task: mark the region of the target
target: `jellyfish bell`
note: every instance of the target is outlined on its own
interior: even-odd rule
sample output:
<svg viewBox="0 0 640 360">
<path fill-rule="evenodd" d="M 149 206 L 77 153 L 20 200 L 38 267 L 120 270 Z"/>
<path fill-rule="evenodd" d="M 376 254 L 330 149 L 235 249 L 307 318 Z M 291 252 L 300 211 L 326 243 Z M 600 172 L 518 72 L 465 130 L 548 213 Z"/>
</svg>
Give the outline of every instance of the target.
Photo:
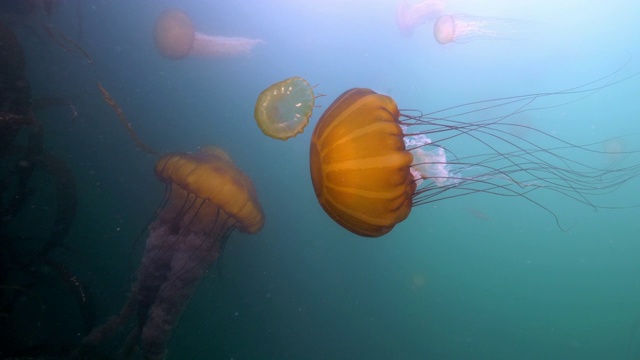
<svg viewBox="0 0 640 360">
<path fill-rule="evenodd" d="M 156 21 L 154 32 L 154 39 L 156 47 L 162 56 L 172 59 L 180 59 L 189 55 L 192 50 L 195 37 L 195 29 L 188 16 L 183 11 L 172 9 L 163 12 Z"/>
<path fill-rule="evenodd" d="M 207 146 L 195 154 L 172 154 L 165 156 L 158 161 L 155 168 L 156 176 L 168 186 L 168 201 L 159 213 L 158 217 L 173 225 L 177 224 L 180 231 L 223 236 L 230 230 L 237 229 L 242 232 L 254 233 L 260 230 L 264 222 L 264 217 L 255 190 L 250 179 L 235 166 L 226 152 L 220 148 Z M 218 221 L 222 226 L 218 229 L 212 220 Z M 184 205 L 190 203 L 189 208 Z"/>
<path fill-rule="evenodd" d="M 508 197 L 522 198 L 550 213 L 560 228 L 564 229 L 557 216 L 536 194 L 543 192 L 555 193 L 596 209 L 603 208 L 593 198 L 608 193 L 640 175 L 640 162 L 611 167 L 600 167 L 575 155 L 605 154 L 598 147 L 601 143 L 578 145 L 526 125 L 508 122 L 511 117 L 527 111 L 546 107 L 532 107 L 533 103 L 544 98 L 560 96 L 585 96 L 611 84 L 590 87 L 575 87 L 565 91 L 518 96 L 468 103 L 431 113 L 400 111 L 392 98 L 361 88 L 348 90 L 336 99 L 319 119 L 312 135 L 310 147 L 310 172 L 318 203 L 331 218 L 346 229 L 361 236 L 378 237 L 390 232 L 395 226 L 407 218 L 413 207 L 447 199 L 479 193 Z M 513 129 L 524 128 L 538 135 L 535 141 L 519 135 Z M 625 151 L 624 155 L 640 155 L 640 151 Z M 461 145 L 472 151 L 457 151 Z M 505 112 L 496 116 L 495 109 Z"/>
<path fill-rule="evenodd" d="M 310 149 L 310 168 L 312 180 L 317 199 L 324 210 L 333 220 L 350 231 L 362 236 L 377 237 L 385 234 L 392 230 L 395 225 L 405 219 L 411 211 L 412 199 L 416 186 L 410 168 L 413 158 L 410 152 L 405 150 L 402 131 L 398 122 L 399 112 L 395 102 L 390 97 L 378 94 L 368 89 L 357 88 L 349 90 L 336 99 L 321 116 L 312 135 Z"/>
<path fill-rule="evenodd" d="M 209 57 L 222 57 L 244 55 L 248 55 L 257 44 L 264 43 L 264 40 L 239 37 L 234 37 L 212 36 L 197 32 L 195 28 L 187 14 L 180 10 L 174 9 L 170 9 L 164 11 L 157 19 L 154 30 L 154 42 L 157 49 L 161 55 L 167 58 L 176 60 L 184 58 L 188 56 Z"/>
<path fill-rule="evenodd" d="M 447 156 L 445 150 L 441 147 L 436 147 L 431 150 L 426 150 L 424 145 L 428 145 L 433 142 L 425 136 L 425 141 L 421 143 L 419 147 L 415 147 L 410 151 L 413 156 L 413 161 L 410 170 L 418 187 L 427 179 L 434 182 L 437 186 L 442 186 L 456 181 L 456 176 L 451 172 L 450 165 L 447 161 Z M 405 137 L 405 145 L 412 141 Z"/>
<path fill-rule="evenodd" d="M 628 151 L 626 142 L 624 137 L 616 137 L 604 141 L 602 145 L 604 153 L 606 158 L 606 162 L 608 166 L 612 166 L 617 164 L 623 160 L 628 156 Z"/>
<path fill-rule="evenodd" d="M 300 77 L 293 77 L 271 85 L 260 94 L 256 102 L 254 112 L 254 117 L 259 127 L 265 135 L 281 140 L 286 140 L 303 132 L 308 123 L 309 119 L 312 114 L 315 101 L 315 96 L 312 88 L 306 80 Z"/>
<path fill-rule="evenodd" d="M 474 16 L 465 14 L 440 15 L 435 22 L 433 31 L 434 37 L 438 43 L 442 44 L 455 43 L 465 43 L 476 40 L 483 39 L 509 39 L 517 33 L 521 32 L 522 22 L 510 19 Z"/>
<path fill-rule="evenodd" d="M 264 215 L 254 187 L 250 179 L 232 163 L 231 158 L 220 148 L 206 147 L 194 154 L 176 153 L 165 155 L 156 163 L 155 172 L 158 179 L 166 185 L 165 201 L 159 210 L 156 219 L 150 226 L 142 260 L 131 295 L 119 315 L 109 320 L 106 324 L 93 330 L 84 341 L 87 348 L 97 345 L 115 333 L 119 328 L 124 326 L 133 313 L 137 312 L 137 323 L 123 349 L 134 348 L 139 341 L 146 359 L 164 359 L 171 334 L 199 283 L 212 263 L 217 259 L 227 238 L 235 230 L 251 234 L 259 232 L 264 223 Z"/>
<path fill-rule="evenodd" d="M 444 5 L 442 0 L 423 0 L 422 2 L 415 4 L 409 4 L 406 0 L 402 0 L 398 5 L 396 9 L 396 22 L 398 29 L 403 36 L 408 37 L 412 35 L 415 29 L 429 21 L 433 20 L 442 13 L 444 9 Z"/>
</svg>

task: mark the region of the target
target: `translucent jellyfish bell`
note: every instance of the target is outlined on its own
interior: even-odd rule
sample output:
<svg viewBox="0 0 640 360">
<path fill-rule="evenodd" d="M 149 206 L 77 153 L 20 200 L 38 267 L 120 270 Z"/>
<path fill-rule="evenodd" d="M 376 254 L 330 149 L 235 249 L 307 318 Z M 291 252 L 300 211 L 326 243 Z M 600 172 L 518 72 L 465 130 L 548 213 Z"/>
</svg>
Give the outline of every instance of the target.
<svg viewBox="0 0 640 360">
<path fill-rule="evenodd" d="M 413 157 L 413 161 L 411 165 L 410 170 L 418 187 L 426 179 L 433 181 L 439 187 L 455 184 L 459 176 L 454 173 L 447 161 L 446 151 L 441 147 L 435 145 L 431 146 L 432 140 L 423 134 L 418 134 L 404 137 L 405 147 L 410 150 Z M 403 132 L 406 131 L 406 127 L 402 126 Z"/>
<path fill-rule="evenodd" d="M 453 14 L 449 15 L 442 15 L 436 21 L 434 27 L 434 36 L 437 42 L 441 44 L 454 43 L 465 43 L 476 40 L 483 39 L 509 39 L 515 34 L 521 31 L 519 20 L 501 18 L 483 17 L 464 14 Z"/>
<path fill-rule="evenodd" d="M 255 105 L 254 116 L 258 125 L 265 135 L 269 136 L 276 139 L 285 140 L 295 136 L 304 130 L 312 113 L 315 101 L 315 96 L 312 88 L 306 80 L 300 77 L 293 77 L 271 85 L 260 94 Z"/>
</svg>

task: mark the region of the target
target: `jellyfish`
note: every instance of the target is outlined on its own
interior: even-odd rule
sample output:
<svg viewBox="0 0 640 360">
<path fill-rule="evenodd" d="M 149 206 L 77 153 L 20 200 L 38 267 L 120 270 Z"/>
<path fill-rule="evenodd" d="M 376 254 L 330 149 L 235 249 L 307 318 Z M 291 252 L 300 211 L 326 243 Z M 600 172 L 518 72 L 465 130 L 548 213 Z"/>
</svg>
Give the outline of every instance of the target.
<svg viewBox="0 0 640 360">
<path fill-rule="evenodd" d="M 560 228 L 564 229 L 557 215 L 535 195 L 542 192 L 554 192 L 596 209 L 603 208 L 593 198 L 612 191 L 640 174 L 640 164 L 600 167 L 588 162 L 581 162 L 575 153 L 587 155 L 604 154 L 595 144 L 583 145 L 574 144 L 528 126 L 509 122 L 510 117 L 533 109 L 532 104 L 548 96 L 568 96 L 596 91 L 601 88 L 576 88 L 560 92 L 519 96 L 469 103 L 429 114 L 418 112 L 401 113 L 392 98 L 364 88 L 354 88 L 343 93 L 324 112 L 317 123 L 311 137 L 309 163 L 312 181 L 317 200 L 325 212 L 339 225 L 360 236 L 378 237 L 386 234 L 408 217 L 413 207 L 447 199 L 478 193 L 522 198 L 550 213 Z M 536 143 L 509 129 L 525 127 L 544 138 L 544 144 Z M 503 108 L 505 115 L 497 116 L 490 112 Z M 626 151 L 627 155 L 640 153 Z M 465 121 L 472 116 L 475 120 Z"/>
<path fill-rule="evenodd" d="M 184 58 L 188 56 L 211 57 L 222 57 L 229 56 L 248 55 L 256 44 L 264 43 L 264 40 L 239 37 L 234 37 L 212 36 L 197 32 L 190 19 L 183 11 L 175 9 L 170 9 L 163 12 L 157 19 L 154 30 L 154 40 L 156 48 L 162 56 L 175 60 Z"/>
<path fill-rule="evenodd" d="M 359 235 L 372 237 L 384 235 L 409 215 L 412 205 L 412 198 L 416 185 L 409 170 L 413 158 L 410 152 L 405 150 L 402 131 L 396 120 L 399 113 L 395 102 L 389 97 L 377 94 L 368 89 L 357 88 L 349 90 L 336 99 L 324 113 L 317 124 L 312 135 L 310 154 L 310 168 L 313 185 L 319 203 L 331 218 L 347 229 Z"/>
<path fill-rule="evenodd" d="M 442 0 L 425 0 L 417 4 L 410 5 L 404 0 L 402 0 L 399 4 L 396 11 L 396 23 L 399 30 L 403 36 L 408 37 L 412 35 L 414 29 L 427 22 L 433 20 L 443 12 L 444 8 Z"/>
<path fill-rule="evenodd" d="M 466 43 L 474 40 L 483 39 L 508 39 L 514 34 L 518 32 L 517 25 L 517 21 L 509 19 L 473 16 L 464 14 L 452 14 L 450 15 L 441 15 L 436 21 L 434 27 L 434 36 L 437 42 L 441 44 L 445 44 L 453 42 L 458 43 Z"/>
<path fill-rule="evenodd" d="M 266 135 L 276 139 L 285 140 L 302 133 L 308 122 L 313 110 L 315 98 L 312 88 L 306 80 L 300 77 L 293 77 L 271 85 L 260 94 L 255 105 L 254 117 L 259 127 L 263 132 Z"/>
<path fill-rule="evenodd" d="M 617 137 L 610 139 L 606 140 L 603 144 L 603 149 L 606 154 L 606 159 L 607 165 L 614 165 L 625 159 L 624 158 L 628 155 L 626 142 L 623 137 Z"/>
<path fill-rule="evenodd" d="M 160 208 L 156 219 L 150 226 L 141 264 L 137 272 L 137 279 L 127 302 L 119 314 L 100 327 L 93 330 L 84 341 L 86 350 L 97 345 L 125 325 L 127 320 L 135 311 L 137 315 L 136 327 L 132 330 L 123 351 L 127 352 L 139 342 L 146 359 L 163 359 L 172 330 L 177 324 L 182 313 L 206 271 L 219 256 L 228 237 L 235 230 L 251 234 L 258 232 L 264 224 L 264 216 L 254 187 L 250 179 L 235 166 L 228 155 L 219 148 L 205 147 L 195 154 L 174 153 L 165 156 L 156 163 L 155 172 L 160 181 L 166 184 L 166 194 L 164 205 Z"/>
</svg>

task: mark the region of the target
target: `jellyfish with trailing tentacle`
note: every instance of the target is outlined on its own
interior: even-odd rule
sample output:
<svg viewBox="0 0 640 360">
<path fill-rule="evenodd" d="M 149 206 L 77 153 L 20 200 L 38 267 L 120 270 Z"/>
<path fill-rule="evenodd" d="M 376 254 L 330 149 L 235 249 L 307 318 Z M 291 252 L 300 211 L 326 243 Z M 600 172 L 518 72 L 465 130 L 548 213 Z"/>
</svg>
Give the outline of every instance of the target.
<svg viewBox="0 0 640 360">
<path fill-rule="evenodd" d="M 399 30 L 403 36 L 408 37 L 412 35 L 414 30 L 415 29 L 429 21 L 435 20 L 444 10 L 444 5 L 442 0 L 424 0 L 416 4 L 409 4 L 407 1 L 403 0 L 398 4 L 396 11 L 396 23 Z"/>
<path fill-rule="evenodd" d="M 435 22 L 433 31 L 436 41 L 441 44 L 454 43 L 465 43 L 476 40 L 483 39 L 509 39 L 515 34 L 521 32 L 523 23 L 512 19 L 485 17 L 475 16 L 464 14 L 441 15 Z"/>
<path fill-rule="evenodd" d="M 606 194 L 640 175 L 640 162 L 625 165 L 600 167 L 577 156 L 608 155 L 599 149 L 601 143 L 578 146 L 537 129 L 508 121 L 512 116 L 535 109 L 532 104 L 544 97 L 582 95 L 601 89 L 605 85 L 593 88 L 575 88 L 561 92 L 520 96 L 469 103 L 432 113 L 401 113 L 393 99 L 365 88 L 356 88 L 346 91 L 329 106 L 316 124 L 310 143 L 310 173 L 318 202 L 328 215 L 341 226 L 360 236 L 379 237 L 389 232 L 398 224 L 406 219 L 414 206 L 477 193 L 523 198 L 553 215 L 559 227 L 563 228 L 557 215 L 537 195 L 541 193 L 556 193 L 596 209 L 602 208 L 593 198 Z M 510 130 L 525 127 L 543 139 L 535 142 Z M 640 151 L 626 151 L 626 155 L 640 155 Z M 504 115 L 495 115 L 496 110 L 504 110 Z"/>
<path fill-rule="evenodd" d="M 164 204 L 159 211 L 156 219 L 150 226 L 141 264 L 137 273 L 137 279 L 127 302 L 119 314 L 100 327 L 95 329 L 86 337 L 84 349 L 90 349 L 114 334 L 120 328 L 125 325 L 129 317 L 135 312 L 137 316 L 136 326 L 131 332 L 123 350 L 125 354 L 140 343 L 145 359 L 163 359 L 166 355 L 167 346 L 172 331 L 206 271 L 219 256 L 229 235 L 235 230 L 251 234 L 258 232 L 263 226 L 264 216 L 254 187 L 250 179 L 237 168 L 226 153 L 218 148 L 207 147 L 194 154 L 169 154 L 160 159 L 155 166 L 156 175 L 166 186 L 166 196 Z"/>
<path fill-rule="evenodd" d="M 196 31 L 196 30 L 187 14 L 180 10 L 174 9 L 170 9 L 163 12 L 157 19 L 154 30 L 154 41 L 157 49 L 162 56 L 172 59 L 181 59 L 188 56 L 207 57 L 223 57 L 243 55 L 248 55 L 257 44 L 264 43 L 262 39 L 256 39 L 240 37 L 230 37 L 207 35 Z"/>
</svg>

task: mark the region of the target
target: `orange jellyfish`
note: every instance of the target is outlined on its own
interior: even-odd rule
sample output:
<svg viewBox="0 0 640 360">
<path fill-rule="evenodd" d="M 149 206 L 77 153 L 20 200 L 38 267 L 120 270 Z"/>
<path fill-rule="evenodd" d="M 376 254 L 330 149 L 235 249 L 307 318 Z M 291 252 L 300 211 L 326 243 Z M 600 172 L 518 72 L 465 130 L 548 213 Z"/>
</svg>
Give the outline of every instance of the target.
<svg viewBox="0 0 640 360">
<path fill-rule="evenodd" d="M 310 167 L 312 180 L 318 201 L 330 217 L 347 229 L 359 235 L 376 237 L 385 234 L 409 215 L 416 185 L 409 170 L 413 158 L 410 152 L 405 150 L 402 130 L 398 122 L 399 111 L 393 99 L 366 89 L 357 88 L 349 90 L 336 99 L 319 120 L 312 135 L 310 154 Z"/>
<path fill-rule="evenodd" d="M 145 359 L 164 359 L 168 342 L 172 331 L 206 271 L 217 258 L 230 234 L 235 230 L 251 234 L 258 232 L 263 226 L 264 216 L 254 187 L 250 179 L 235 166 L 227 154 L 218 148 L 206 147 L 196 154 L 169 154 L 160 159 L 155 166 L 155 174 L 166 186 L 166 196 L 164 204 L 157 214 L 157 218 L 150 226 L 141 264 L 137 273 L 137 280 L 128 301 L 119 314 L 104 325 L 93 330 L 85 340 L 86 348 L 100 343 L 123 325 L 133 312 L 137 310 L 137 323 L 125 345 L 125 352 L 140 342 Z"/>
<path fill-rule="evenodd" d="M 530 110 L 533 103 L 542 97 L 590 93 L 607 85 L 593 88 L 576 88 L 561 92 L 520 96 L 469 103 L 432 113 L 402 114 L 392 98 L 367 89 L 356 88 L 346 91 L 329 106 L 316 125 L 310 143 L 310 173 L 318 202 L 331 218 L 346 229 L 361 236 L 376 237 L 386 234 L 407 217 L 414 206 L 476 193 L 523 198 L 552 214 L 560 228 L 559 218 L 535 196 L 541 192 L 555 192 L 596 209 L 600 208 L 591 198 L 608 192 L 640 174 L 640 163 L 617 168 L 599 168 L 589 162 L 581 162 L 575 153 L 589 155 L 599 151 L 593 145 L 575 145 L 539 130 L 507 121 L 511 116 Z M 543 143 L 533 142 L 508 129 L 525 127 L 541 136 Z M 452 149 L 460 145 L 476 150 L 469 153 Z M 495 109 L 504 109 L 505 116 L 495 116 Z"/>
<path fill-rule="evenodd" d="M 259 127 L 263 132 L 266 135 L 276 139 L 286 140 L 303 132 L 312 113 L 315 101 L 315 97 L 312 88 L 306 80 L 300 77 L 293 77 L 274 84 L 263 91 L 259 95 L 255 105 L 254 116 Z"/>
<path fill-rule="evenodd" d="M 197 32 L 188 16 L 182 11 L 175 9 L 170 9 L 163 12 L 157 19 L 154 30 L 154 40 L 156 48 L 162 56 L 172 59 L 181 59 L 189 56 L 212 57 L 218 57 L 244 55 L 248 55 L 256 44 L 265 42 L 263 40 L 238 37 L 231 37 L 213 36 L 207 35 Z"/>
<path fill-rule="evenodd" d="M 434 36 L 437 42 L 441 44 L 445 44 L 453 42 L 458 43 L 466 43 L 474 40 L 483 39 L 506 39 L 516 33 L 515 20 L 486 17 L 473 16 L 464 14 L 453 14 L 451 15 L 441 15 L 436 21 L 434 27 Z"/>
<path fill-rule="evenodd" d="M 414 29 L 427 22 L 433 20 L 443 12 L 444 9 L 443 0 L 425 0 L 417 4 L 410 5 L 404 0 L 402 0 L 399 4 L 396 10 L 396 23 L 399 30 L 403 36 L 408 37 L 413 34 Z"/>
</svg>

